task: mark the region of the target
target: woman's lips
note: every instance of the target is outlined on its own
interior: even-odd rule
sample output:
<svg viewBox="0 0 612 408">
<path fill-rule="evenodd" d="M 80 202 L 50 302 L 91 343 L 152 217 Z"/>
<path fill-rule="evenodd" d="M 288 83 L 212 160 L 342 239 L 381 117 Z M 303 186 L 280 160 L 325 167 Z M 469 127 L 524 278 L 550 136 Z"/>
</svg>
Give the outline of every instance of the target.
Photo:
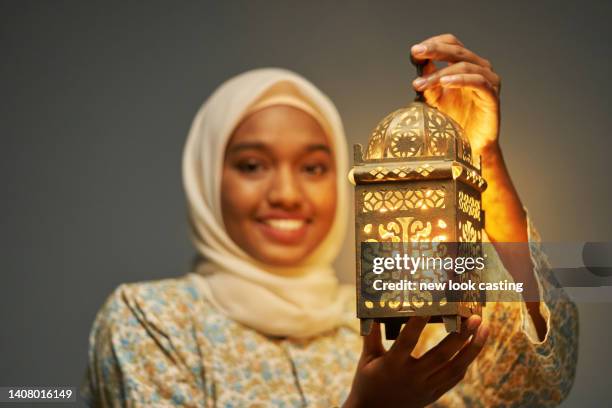
<svg viewBox="0 0 612 408">
<path fill-rule="evenodd" d="M 257 223 L 264 236 L 270 240 L 281 244 L 290 245 L 294 245 L 300 243 L 306 234 L 308 226 L 307 220 L 302 218 L 270 218 L 261 220 Z"/>
</svg>

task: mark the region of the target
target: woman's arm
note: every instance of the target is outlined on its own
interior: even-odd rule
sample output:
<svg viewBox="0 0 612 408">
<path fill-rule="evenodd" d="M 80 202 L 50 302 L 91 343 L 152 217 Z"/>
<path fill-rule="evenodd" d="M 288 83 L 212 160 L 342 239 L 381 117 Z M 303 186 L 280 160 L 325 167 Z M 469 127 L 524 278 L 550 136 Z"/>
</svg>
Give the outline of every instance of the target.
<svg viewBox="0 0 612 408">
<path fill-rule="evenodd" d="M 526 213 L 510 177 L 499 145 L 496 143 L 487 147 L 481 153 L 483 168 L 483 175 L 489 184 L 489 188 L 483 193 L 482 200 L 487 219 L 487 232 L 496 249 L 499 256 L 507 270 L 511 273 L 515 281 L 524 283 L 524 290 L 522 294 L 529 314 L 537 331 L 539 339 L 543 341 L 547 328 L 546 323 L 539 309 L 541 299 L 540 298 L 536 276 L 533 272 L 534 267 L 527 245 L 507 245 L 503 243 L 514 242 L 528 242 L 528 233 Z"/>
<path fill-rule="evenodd" d="M 414 88 L 423 91 L 428 102 L 449 115 L 462 125 L 470 139 L 473 155 L 482 157 L 483 173 L 490 187 L 482 195 L 482 204 L 486 214 L 486 230 L 504 267 L 516 281 L 524 282 L 523 303 L 497 303 L 486 307 L 491 329 L 491 345 L 485 348 L 478 360 L 478 366 L 461 386 L 454 390 L 463 402 L 477 394 L 487 395 L 490 400 L 473 401 L 475 405 L 494 406 L 517 405 L 538 405 L 547 406 L 560 402 L 569 391 L 573 381 L 577 359 L 578 317 L 576 308 L 563 290 L 558 288 L 546 257 L 541 248 L 539 236 L 528 218 L 508 172 L 499 144 L 500 93 L 501 81 L 489 62 L 470 51 L 453 35 L 443 35 L 428 39 L 412 48 L 412 55 L 418 59 L 449 61 L 449 66 L 439 70 L 431 63 L 427 64 L 424 77 L 415 79 Z M 522 322 L 530 318 L 537 333 L 537 338 L 531 337 Z M 524 245 L 503 245 L 510 242 L 528 243 Z"/>
<path fill-rule="evenodd" d="M 449 115 L 462 126 L 469 138 L 474 158 L 482 157 L 483 176 L 489 184 L 482 196 L 482 206 L 486 214 L 486 230 L 489 237 L 494 244 L 505 267 L 512 275 L 515 281 L 524 283 L 523 297 L 540 338 L 544 337 L 546 325 L 539 311 L 538 287 L 527 245 L 503 245 L 509 242 L 527 242 L 527 224 L 525 211 L 506 167 L 499 143 L 501 78 L 494 71 L 490 62 L 466 48 L 463 43 L 450 33 L 428 39 L 412 47 L 412 56 L 418 60 L 429 60 L 425 68 L 423 77 L 415 79 L 414 86 L 418 91 L 424 91 L 427 102 Z M 438 71 L 432 61 L 447 61 L 450 65 Z"/>
</svg>

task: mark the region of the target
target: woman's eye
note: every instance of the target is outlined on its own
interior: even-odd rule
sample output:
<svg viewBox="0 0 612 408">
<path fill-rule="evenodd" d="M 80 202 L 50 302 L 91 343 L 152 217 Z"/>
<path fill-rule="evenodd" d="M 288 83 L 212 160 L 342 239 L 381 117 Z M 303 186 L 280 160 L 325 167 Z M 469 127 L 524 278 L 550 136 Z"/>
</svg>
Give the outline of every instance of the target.
<svg viewBox="0 0 612 408">
<path fill-rule="evenodd" d="M 303 169 L 307 174 L 312 175 L 321 175 L 326 173 L 328 169 L 326 165 L 324 164 L 306 164 L 308 165 L 304 165 Z"/>
<path fill-rule="evenodd" d="M 246 160 L 237 163 L 236 167 L 240 172 L 250 174 L 259 172 L 265 169 L 265 168 L 262 162 L 257 160 Z"/>
</svg>

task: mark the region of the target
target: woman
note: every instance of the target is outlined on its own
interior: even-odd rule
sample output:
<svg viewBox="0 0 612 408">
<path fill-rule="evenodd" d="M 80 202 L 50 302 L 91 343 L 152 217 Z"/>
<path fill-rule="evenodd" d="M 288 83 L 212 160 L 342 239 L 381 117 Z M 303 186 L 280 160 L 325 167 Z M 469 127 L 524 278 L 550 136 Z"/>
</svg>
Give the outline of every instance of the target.
<svg viewBox="0 0 612 408">
<path fill-rule="evenodd" d="M 555 405 L 565 397 L 573 380 L 576 359 L 577 319 L 575 307 L 561 291 L 555 291 L 547 262 L 538 245 L 539 240 L 512 185 L 498 146 L 500 80 L 487 61 L 470 51 L 452 35 L 440 35 L 412 47 L 414 58 L 449 62 L 448 67 L 438 70 L 429 62 L 422 78 L 415 79 L 414 88 L 424 91 L 428 102 L 455 118 L 468 133 L 474 152 L 481 155 L 489 187 L 482 197 L 487 217 L 487 233 L 493 243 L 534 241 L 528 249 L 510 254 L 500 245 L 489 256 L 489 267 L 497 277 L 525 281 L 524 299 L 488 303 L 482 320 L 476 315 L 467 320 L 461 334 L 446 334 L 440 325 L 426 325 L 425 319 L 411 318 L 389 350 L 383 346 L 378 324 L 365 339 L 359 338 L 353 287 L 339 285 L 330 264 L 339 250 L 346 225 L 347 193 L 345 183 L 347 156 L 342 126 L 335 107 L 316 87 L 294 73 L 276 69 L 255 70 L 235 77 L 218 88 L 196 116 L 184 151 L 183 173 L 194 243 L 201 258 L 192 274 L 176 279 L 121 285 L 109 298 L 95 319 L 90 338 L 89 369 L 82 391 L 93 406 L 425 406 L 496 406 Z"/>
</svg>

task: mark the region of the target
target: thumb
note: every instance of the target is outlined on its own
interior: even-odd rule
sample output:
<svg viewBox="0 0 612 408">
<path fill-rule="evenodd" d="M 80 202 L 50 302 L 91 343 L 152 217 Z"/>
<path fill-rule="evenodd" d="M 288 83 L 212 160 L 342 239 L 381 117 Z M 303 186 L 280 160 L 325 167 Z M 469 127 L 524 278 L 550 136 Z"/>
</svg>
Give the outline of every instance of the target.
<svg viewBox="0 0 612 408">
<path fill-rule="evenodd" d="M 363 338 L 363 346 L 361 358 L 363 362 L 367 362 L 384 354 L 385 353 L 385 349 L 382 343 L 381 335 L 380 322 L 374 322 L 372 326 L 371 330 L 369 334 Z"/>
</svg>

